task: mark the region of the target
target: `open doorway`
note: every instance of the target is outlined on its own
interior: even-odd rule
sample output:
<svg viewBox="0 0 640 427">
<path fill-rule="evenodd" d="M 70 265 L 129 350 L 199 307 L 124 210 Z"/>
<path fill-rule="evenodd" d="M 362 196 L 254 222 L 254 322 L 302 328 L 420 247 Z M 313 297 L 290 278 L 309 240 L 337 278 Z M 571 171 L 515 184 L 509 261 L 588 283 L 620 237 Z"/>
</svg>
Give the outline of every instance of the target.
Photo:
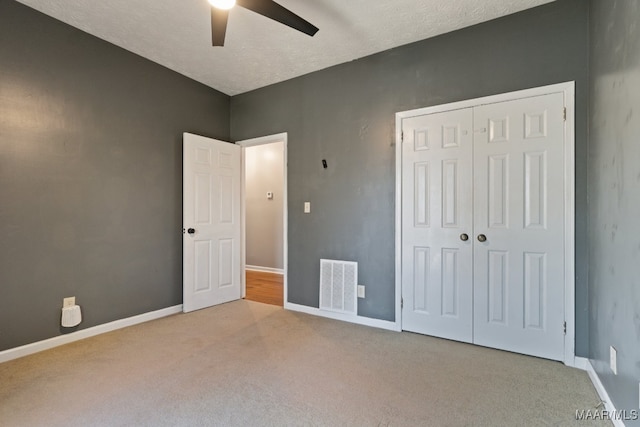
<svg viewBox="0 0 640 427">
<path fill-rule="evenodd" d="M 287 208 L 286 179 L 286 133 L 237 142 L 243 148 L 243 199 L 244 277 L 244 299 L 280 306 L 284 305 L 286 290 L 286 212 Z"/>
</svg>

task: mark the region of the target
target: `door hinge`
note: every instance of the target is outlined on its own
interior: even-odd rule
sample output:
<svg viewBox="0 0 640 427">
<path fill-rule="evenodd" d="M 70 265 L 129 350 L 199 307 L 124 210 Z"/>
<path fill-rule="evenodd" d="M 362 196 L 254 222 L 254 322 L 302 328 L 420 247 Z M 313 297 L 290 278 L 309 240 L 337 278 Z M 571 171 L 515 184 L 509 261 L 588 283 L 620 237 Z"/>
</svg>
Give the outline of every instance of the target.
<svg viewBox="0 0 640 427">
<path fill-rule="evenodd" d="M 564 321 L 563 326 L 564 333 L 566 336 L 567 330 L 567 323 L 568 322 Z"/>
<path fill-rule="evenodd" d="M 404 142 L 404 131 L 401 131 L 401 142 Z"/>
<path fill-rule="evenodd" d="M 563 120 L 566 121 L 567 119 L 567 109 L 565 106 L 563 109 Z"/>
<path fill-rule="evenodd" d="M 404 303 L 403 302 L 403 298 L 401 298 L 401 308 L 403 308 Z"/>
</svg>

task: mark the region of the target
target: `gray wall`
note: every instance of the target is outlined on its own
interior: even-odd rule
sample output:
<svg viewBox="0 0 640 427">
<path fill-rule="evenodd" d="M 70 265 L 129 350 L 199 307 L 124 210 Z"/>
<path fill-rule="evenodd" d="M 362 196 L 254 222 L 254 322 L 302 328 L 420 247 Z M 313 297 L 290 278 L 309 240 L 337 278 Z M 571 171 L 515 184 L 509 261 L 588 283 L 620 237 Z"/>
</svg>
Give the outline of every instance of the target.
<svg viewBox="0 0 640 427">
<path fill-rule="evenodd" d="M 284 193 L 284 142 L 266 144 L 245 148 L 246 228 L 246 265 L 264 267 L 283 270 L 283 265 Z M 267 192 L 273 192 L 273 199 L 267 199 Z"/>
<path fill-rule="evenodd" d="M 589 160 L 589 227 L 590 357 L 599 376 L 618 410 L 638 410 L 638 384 L 640 377 L 640 143 L 640 3 L 636 0 L 595 1 L 591 2 L 591 58 L 590 62 L 591 110 Z M 612 344 L 618 351 L 618 375 L 614 376 L 609 367 L 609 348 Z M 626 425 L 640 425 L 640 420 Z"/>
<path fill-rule="evenodd" d="M 182 131 L 229 139 L 229 100 L 227 96 L 12 1 L 0 0 L 0 240 L 0 350 L 60 335 L 61 298 L 75 295 L 84 312 L 83 328 L 182 303 L 181 244 L 182 200 Z"/>
<path fill-rule="evenodd" d="M 577 354 L 588 356 L 587 248 L 586 239 L 587 200 L 586 187 L 587 121 L 588 3 L 580 0 L 560 0 L 551 4 L 378 54 L 234 97 L 231 101 L 231 135 L 236 140 L 288 131 L 289 249 L 289 302 L 318 307 L 319 258 L 352 260 L 359 262 L 359 281 L 367 286 L 367 298 L 359 301 L 358 313 L 363 316 L 393 321 L 394 314 L 394 114 L 400 111 L 567 81 L 576 80 L 576 290 Z M 302 209 L 304 200 L 312 201 L 312 215 L 304 215 Z M 330 167 L 325 171 L 320 163 L 325 157 Z"/>
</svg>

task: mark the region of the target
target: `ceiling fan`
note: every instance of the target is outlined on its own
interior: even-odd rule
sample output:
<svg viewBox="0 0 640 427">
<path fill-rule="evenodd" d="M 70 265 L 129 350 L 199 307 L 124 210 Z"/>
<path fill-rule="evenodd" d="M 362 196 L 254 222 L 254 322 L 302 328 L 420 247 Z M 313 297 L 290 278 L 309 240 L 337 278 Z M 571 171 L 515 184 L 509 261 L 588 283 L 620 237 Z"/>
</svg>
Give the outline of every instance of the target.
<svg viewBox="0 0 640 427">
<path fill-rule="evenodd" d="M 212 6 L 211 10 L 212 42 L 213 46 L 223 46 L 224 44 L 228 17 L 230 9 L 237 5 L 274 20 L 311 36 L 313 36 L 319 29 L 310 23 L 274 1 L 270 0 L 208 0 Z"/>
</svg>

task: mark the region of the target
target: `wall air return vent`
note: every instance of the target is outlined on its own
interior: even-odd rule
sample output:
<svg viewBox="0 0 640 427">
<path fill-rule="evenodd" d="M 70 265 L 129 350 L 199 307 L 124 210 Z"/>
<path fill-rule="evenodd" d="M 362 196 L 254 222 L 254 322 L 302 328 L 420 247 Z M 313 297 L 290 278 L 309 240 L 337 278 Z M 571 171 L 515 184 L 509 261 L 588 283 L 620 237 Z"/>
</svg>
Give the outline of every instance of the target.
<svg viewBox="0 0 640 427">
<path fill-rule="evenodd" d="M 357 262 L 320 259 L 320 309 L 323 310 L 347 314 L 357 316 Z"/>
</svg>

